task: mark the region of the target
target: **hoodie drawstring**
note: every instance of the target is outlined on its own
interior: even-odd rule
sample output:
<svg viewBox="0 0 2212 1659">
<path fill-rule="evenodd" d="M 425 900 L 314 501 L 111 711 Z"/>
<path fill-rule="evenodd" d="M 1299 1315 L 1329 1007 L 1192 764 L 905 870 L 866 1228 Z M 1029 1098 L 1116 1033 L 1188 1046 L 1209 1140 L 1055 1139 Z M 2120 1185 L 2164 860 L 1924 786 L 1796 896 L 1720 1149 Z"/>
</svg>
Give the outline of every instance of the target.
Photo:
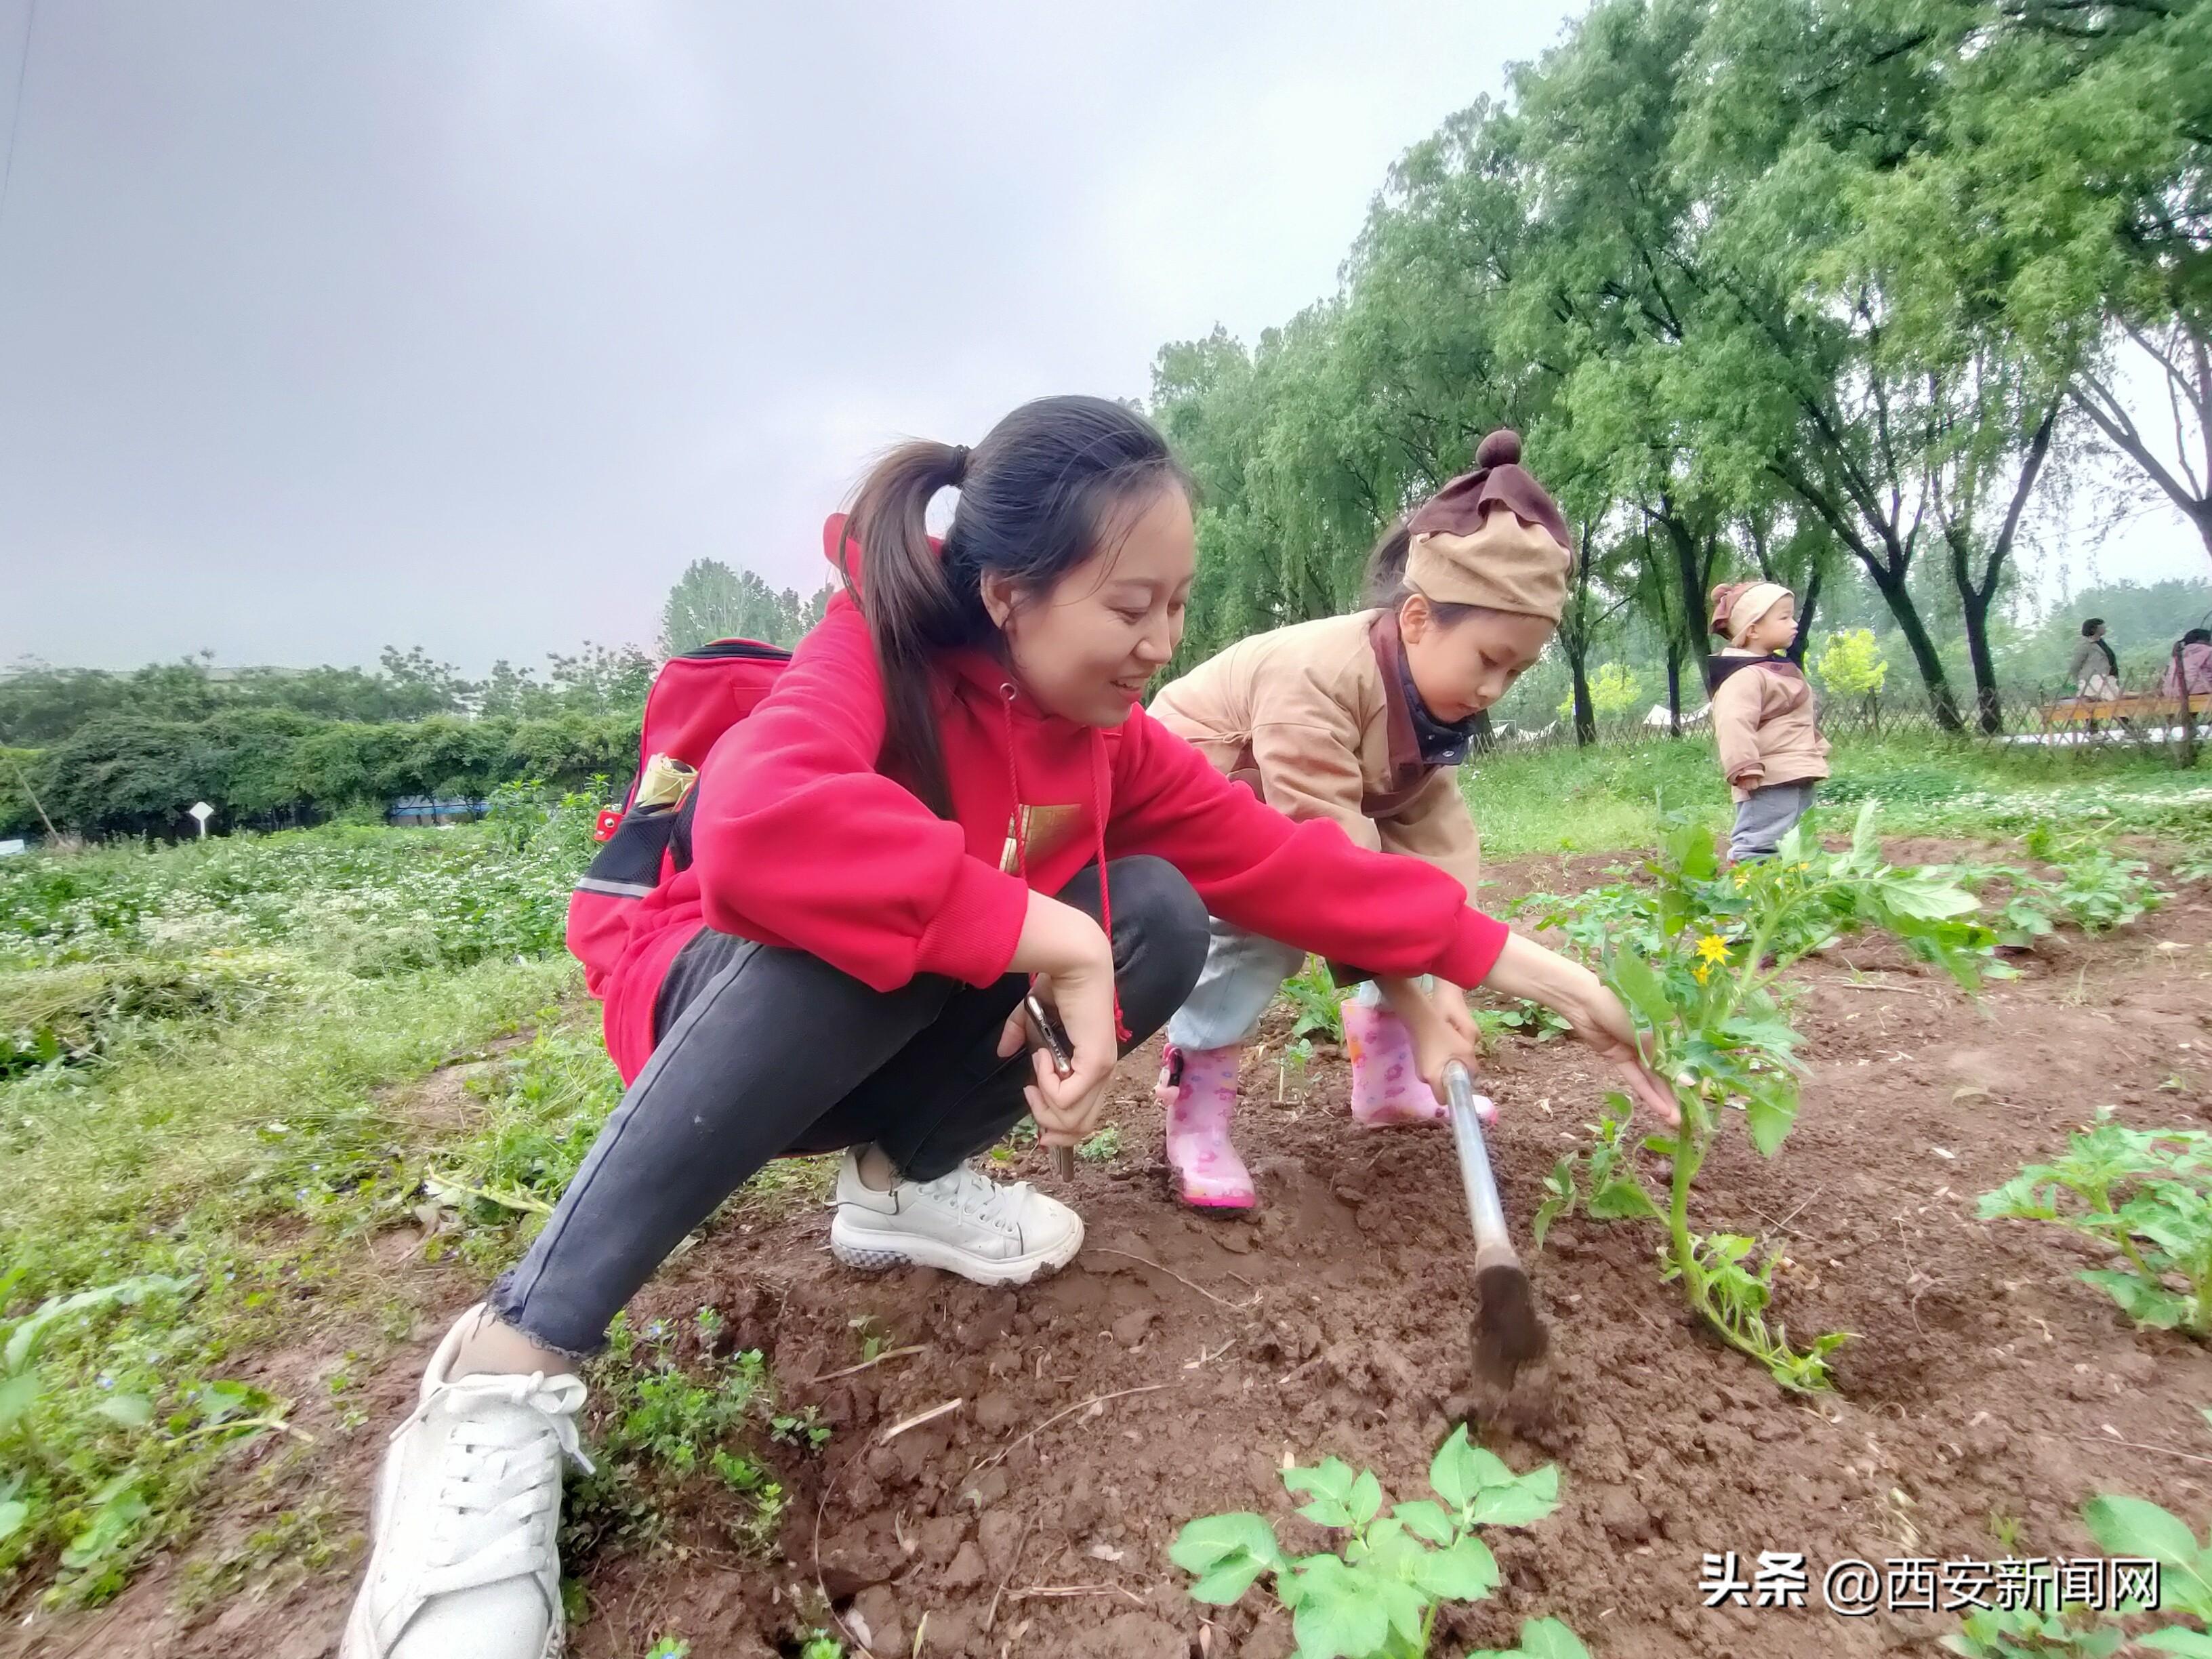
<svg viewBox="0 0 2212 1659">
<path fill-rule="evenodd" d="M 1113 929 L 1109 881 L 1105 852 L 1104 829 L 1107 788 L 1101 775 L 1106 769 L 1103 736 L 1094 727 L 1091 732 L 1091 780 L 1095 850 L 1100 884 L 1102 927 L 1112 946 Z M 1006 683 L 1001 686 L 1001 712 L 1012 802 L 1012 820 L 1018 876 L 1028 884 L 1026 834 L 1012 711 L 1016 688 Z M 1132 1041 L 1120 1003 L 1117 974 L 1113 981 L 1113 1012 L 1117 1042 L 1126 1046 Z"/>
</svg>

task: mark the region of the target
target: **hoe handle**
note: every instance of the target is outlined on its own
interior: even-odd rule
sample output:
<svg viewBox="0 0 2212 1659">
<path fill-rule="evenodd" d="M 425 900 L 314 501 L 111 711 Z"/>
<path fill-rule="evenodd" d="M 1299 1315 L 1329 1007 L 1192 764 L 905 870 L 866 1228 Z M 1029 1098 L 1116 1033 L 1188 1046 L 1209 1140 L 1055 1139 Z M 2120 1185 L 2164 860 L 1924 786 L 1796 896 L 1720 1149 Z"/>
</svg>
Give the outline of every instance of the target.
<svg viewBox="0 0 2212 1659">
<path fill-rule="evenodd" d="M 1517 1255 L 1512 1245 L 1478 1116 L 1472 1077 L 1464 1064 L 1455 1060 L 1446 1066 L 1444 1075 L 1449 1113 L 1471 1222 L 1476 1240 L 1478 1267 L 1498 1262 L 1517 1262 Z"/>
</svg>

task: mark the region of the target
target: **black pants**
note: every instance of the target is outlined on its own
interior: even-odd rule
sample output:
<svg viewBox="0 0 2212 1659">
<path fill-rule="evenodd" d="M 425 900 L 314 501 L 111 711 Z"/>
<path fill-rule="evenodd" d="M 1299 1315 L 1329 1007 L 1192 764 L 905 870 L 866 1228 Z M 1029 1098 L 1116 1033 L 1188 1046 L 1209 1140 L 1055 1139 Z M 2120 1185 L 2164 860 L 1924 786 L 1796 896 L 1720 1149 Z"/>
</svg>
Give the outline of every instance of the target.
<svg viewBox="0 0 2212 1659">
<path fill-rule="evenodd" d="M 684 947 L 663 984 L 653 1055 L 612 1115 L 527 1256 L 495 1286 L 490 1304 L 501 1318 L 550 1348 L 576 1354 L 599 1347 L 609 1322 L 676 1245 L 772 1158 L 876 1143 L 908 1179 L 933 1180 L 1002 1137 L 1027 1111 L 1022 1087 L 1034 1074 L 1026 1053 L 1001 1060 L 996 1045 L 1027 981 L 1015 974 L 980 989 L 929 975 L 885 994 L 809 955 L 703 932 Z M 1125 1023 L 1138 1043 L 1160 1027 L 1190 993 L 1206 956 L 1208 916 L 1180 873 L 1158 859 L 1133 858 L 1110 865 L 1114 960 Z M 1101 909 L 1096 867 L 1085 871 L 1058 896 L 1097 917 Z"/>
</svg>

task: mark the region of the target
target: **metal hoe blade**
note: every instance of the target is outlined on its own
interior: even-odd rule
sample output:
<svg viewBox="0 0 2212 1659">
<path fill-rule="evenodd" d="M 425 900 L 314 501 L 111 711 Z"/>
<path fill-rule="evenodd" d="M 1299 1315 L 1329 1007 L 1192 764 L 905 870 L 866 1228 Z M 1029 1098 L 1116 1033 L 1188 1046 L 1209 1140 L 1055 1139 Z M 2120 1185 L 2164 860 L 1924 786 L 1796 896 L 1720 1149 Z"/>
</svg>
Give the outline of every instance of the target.
<svg viewBox="0 0 2212 1659">
<path fill-rule="evenodd" d="M 1465 1066 L 1455 1060 L 1444 1073 L 1451 1121 L 1476 1244 L 1475 1265 L 1479 1306 L 1472 1333 L 1474 1369 L 1479 1376 L 1500 1387 L 1510 1387 L 1522 1367 L 1542 1356 L 1548 1347 L 1548 1334 L 1536 1310 L 1530 1286 L 1510 1236 L 1477 1114 L 1472 1079 Z"/>
</svg>

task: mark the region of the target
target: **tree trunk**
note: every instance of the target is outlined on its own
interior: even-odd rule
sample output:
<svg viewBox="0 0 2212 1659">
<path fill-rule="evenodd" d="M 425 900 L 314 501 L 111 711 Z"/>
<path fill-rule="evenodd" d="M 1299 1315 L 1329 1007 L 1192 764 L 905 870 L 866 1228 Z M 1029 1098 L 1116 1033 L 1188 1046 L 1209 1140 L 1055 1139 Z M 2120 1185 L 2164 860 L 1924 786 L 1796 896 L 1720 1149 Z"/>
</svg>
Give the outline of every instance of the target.
<svg viewBox="0 0 2212 1659">
<path fill-rule="evenodd" d="M 1596 736 L 1594 706 L 1587 675 L 1587 648 L 1585 645 L 1581 648 L 1570 647 L 1566 650 L 1571 678 L 1574 731 L 1577 746 L 1586 747 L 1595 743 Z"/>
<path fill-rule="evenodd" d="M 1941 728 L 1952 733 L 1964 731 L 1965 725 L 1942 663 L 1903 578 L 1893 574 L 1877 561 L 1863 561 L 1902 632 L 1928 693 L 1935 719 Z"/>
<path fill-rule="evenodd" d="M 1683 652 L 1681 641 L 1670 638 L 1668 647 L 1668 693 L 1670 738 L 1680 738 L 1682 732 L 1681 669 Z"/>
<path fill-rule="evenodd" d="M 1788 659 L 1802 668 L 1815 615 L 1825 570 L 1816 562 L 1812 568 L 1798 611 L 1798 631 L 1786 654 Z"/>
<path fill-rule="evenodd" d="M 1990 596 L 1962 591 L 1961 597 L 1965 628 L 1976 690 L 1977 720 L 1981 732 L 1994 736 L 2002 730 L 2000 696 L 1988 635 L 1988 615 L 1991 602 Z"/>
</svg>

